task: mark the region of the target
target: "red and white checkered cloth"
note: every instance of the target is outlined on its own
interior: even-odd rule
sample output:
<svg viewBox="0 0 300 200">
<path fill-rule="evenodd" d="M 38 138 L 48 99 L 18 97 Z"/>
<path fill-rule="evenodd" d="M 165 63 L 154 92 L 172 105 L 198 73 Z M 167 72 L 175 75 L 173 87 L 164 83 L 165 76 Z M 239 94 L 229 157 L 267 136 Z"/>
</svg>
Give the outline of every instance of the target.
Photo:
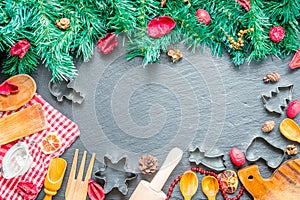
<svg viewBox="0 0 300 200">
<path fill-rule="evenodd" d="M 27 104 L 21 108 L 16 111 L 18 111 L 37 103 L 41 104 L 45 112 L 48 124 L 48 128 L 44 130 L 26 137 L 19 140 L 20 141 L 26 142 L 33 158 L 33 162 L 30 169 L 22 176 L 10 179 L 4 179 L 0 173 L 0 199 L 11 200 L 22 200 L 22 198 L 16 191 L 18 182 L 25 181 L 34 183 L 40 192 L 43 185 L 47 170 L 50 164 L 51 159 L 60 156 L 76 139 L 80 134 L 79 130 L 77 125 L 55 109 L 48 103 L 38 94 L 35 94 L 32 100 Z M 61 148 L 57 151 L 52 154 L 47 155 L 43 153 L 40 148 L 40 143 L 42 140 L 49 132 L 55 132 L 58 136 L 61 141 Z M 8 144 L 0 146 L 0 165 L 2 161 L 5 154 L 12 146 L 19 141 L 15 141 Z M 8 112 L 0 112 L 0 118 L 11 114 L 14 112 L 10 111 Z"/>
</svg>

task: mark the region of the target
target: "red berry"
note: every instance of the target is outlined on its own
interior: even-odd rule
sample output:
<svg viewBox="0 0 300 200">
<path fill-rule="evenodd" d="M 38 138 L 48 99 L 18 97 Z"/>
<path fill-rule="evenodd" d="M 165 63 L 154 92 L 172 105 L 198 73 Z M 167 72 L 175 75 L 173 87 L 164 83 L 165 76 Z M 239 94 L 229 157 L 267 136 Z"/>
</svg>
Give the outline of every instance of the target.
<svg viewBox="0 0 300 200">
<path fill-rule="evenodd" d="M 230 151 L 230 158 L 233 164 L 239 167 L 240 167 L 245 164 L 245 160 L 246 162 L 245 156 L 243 152 L 237 148 L 232 148 Z"/>
<path fill-rule="evenodd" d="M 300 111 L 300 101 L 296 100 L 292 101 L 288 106 L 288 109 L 287 107 L 286 113 L 289 118 L 293 118 L 297 116 Z"/>
<path fill-rule="evenodd" d="M 210 15 L 206 10 L 202 9 L 198 9 L 196 12 L 196 15 L 198 22 L 202 22 L 206 25 L 210 23 L 211 17 L 210 19 Z"/>
<path fill-rule="evenodd" d="M 280 26 L 275 26 L 270 30 L 269 35 L 270 39 L 274 42 L 279 42 L 284 39 L 285 33 L 284 28 Z"/>
</svg>

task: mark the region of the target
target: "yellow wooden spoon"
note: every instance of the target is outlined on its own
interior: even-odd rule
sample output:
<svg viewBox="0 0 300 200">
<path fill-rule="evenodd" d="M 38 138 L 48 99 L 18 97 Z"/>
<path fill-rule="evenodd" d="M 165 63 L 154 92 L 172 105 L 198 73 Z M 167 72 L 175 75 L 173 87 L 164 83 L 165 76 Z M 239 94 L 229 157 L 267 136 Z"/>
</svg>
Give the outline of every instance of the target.
<svg viewBox="0 0 300 200">
<path fill-rule="evenodd" d="M 45 200 L 51 200 L 52 198 L 52 196 L 56 195 L 57 191 L 60 189 L 63 179 L 67 165 L 67 163 L 64 159 L 60 158 L 53 158 L 51 162 L 48 171 L 44 184 L 44 191 L 46 195 L 44 199 Z"/>
<path fill-rule="evenodd" d="M 212 176 L 207 176 L 202 179 L 202 189 L 203 193 L 207 196 L 208 200 L 215 200 L 216 198 L 216 194 L 218 193 L 219 189 L 219 184 L 216 178 Z"/>
<path fill-rule="evenodd" d="M 184 200 L 190 200 L 192 197 L 196 192 L 198 188 L 198 180 L 196 175 L 193 171 L 189 170 L 190 171 L 186 171 L 182 176 L 180 180 L 180 190 L 184 198 Z"/>
<path fill-rule="evenodd" d="M 290 118 L 286 118 L 280 123 L 280 127 L 279 128 L 281 133 L 288 139 L 292 141 L 296 141 L 296 142 L 300 143 L 300 129 L 297 123 L 291 119 Z"/>
</svg>

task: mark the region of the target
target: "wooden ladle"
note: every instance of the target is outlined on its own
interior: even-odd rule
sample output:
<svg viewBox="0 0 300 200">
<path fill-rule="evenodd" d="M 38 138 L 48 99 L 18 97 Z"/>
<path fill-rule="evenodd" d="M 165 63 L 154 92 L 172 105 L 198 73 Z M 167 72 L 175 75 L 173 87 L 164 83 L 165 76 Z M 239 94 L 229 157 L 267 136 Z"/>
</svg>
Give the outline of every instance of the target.
<svg viewBox="0 0 300 200">
<path fill-rule="evenodd" d="M 219 189 L 219 185 L 218 181 L 215 177 L 211 176 L 207 176 L 202 179 L 202 189 L 203 193 L 207 196 L 208 200 L 215 200 L 216 198 L 216 194 L 218 193 Z"/>
<path fill-rule="evenodd" d="M 52 196 L 56 195 L 57 191 L 60 189 L 63 179 L 67 165 L 67 163 L 64 159 L 60 158 L 53 158 L 51 162 L 48 171 L 44 184 L 44 191 L 46 195 L 44 199 L 45 200 L 51 200 L 52 198 Z"/>
<path fill-rule="evenodd" d="M 196 175 L 193 171 L 189 170 L 182 175 L 182 176 L 180 180 L 180 190 L 184 198 L 184 200 L 190 200 L 192 197 L 196 192 L 198 188 L 198 180 Z"/>
<path fill-rule="evenodd" d="M 280 124 L 280 126 L 279 128 L 281 133 L 288 139 L 292 141 L 296 141 L 296 142 L 300 143 L 300 129 L 297 123 L 293 120 L 289 118 L 285 118 Z"/>
</svg>

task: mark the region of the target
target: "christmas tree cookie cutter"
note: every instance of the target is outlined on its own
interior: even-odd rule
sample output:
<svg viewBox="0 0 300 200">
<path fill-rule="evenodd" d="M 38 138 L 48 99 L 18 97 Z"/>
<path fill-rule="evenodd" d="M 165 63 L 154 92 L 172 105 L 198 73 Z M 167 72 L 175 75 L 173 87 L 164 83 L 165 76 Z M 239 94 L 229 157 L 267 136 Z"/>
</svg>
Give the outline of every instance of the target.
<svg viewBox="0 0 300 200">
<path fill-rule="evenodd" d="M 281 149 L 271 144 L 263 138 L 261 137 L 257 137 L 252 140 L 251 144 L 247 147 L 246 152 L 246 159 L 251 162 L 254 162 L 260 159 L 263 159 L 269 167 L 273 168 L 277 168 L 282 162 L 284 158 L 284 150 Z"/>
<path fill-rule="evenodd" d="M 206 153 L 201 151 L 200 148 L 201 147 L 193 147 L 191 146 L 189 151 L 190 155 L 189 157 L 189 161 L 192 162 L 196 163 L 196 165 L 202 164 L 207 167 L 214 170 L 218 171 L 222 171 L 226 169 L 225 165 L 224 164 L 225 160 L 224 159 L 224 154 L 220 153 L 214 156 L 210 156 L 206 155 Z"/>
<path fill-rule="evenodd" d="M 136 178 L 138 176 L 134 173 L 130 172 L 128 168 L 127 167 L 127 157 L 123 157 L 117 161 L 113 160 L 111 156 L 107 155 L 105 156 L 104 157 L 105 167 L 100 168 L 99 170 L 94 173 L 96 181 L 100 183 L 102 185 L 104 185 L 104 193 L 106 194 L 110 192 L 113 188 L 117 188 L 124 196 L 128 193 L 128 189 L 127 182 Z"/>
<path fill-rule="evenodd" d="M 81 104 L 83 102 L 84 98 L 81 93 L 75 90 L 72 85 L 73 85 L 73 81 L 68 81 L 64 80 L 60 82 L 52 82 L 50 81 L 48 85 L 48 88 L 51 94 L 56 97 L 59 102 L 63 101 L 64 96 L 67 100 L 71 100 L 74 104 L 75 103 Z"/>
<path fill-rule="evenodd" d="M 287 107 L 289 101 L 293 99 L 292 98 L 293 88 L 294 84 L 287 84 L 289 85 L 281 86 L 277 86 L 275 90 L 271 90 L 268 95 L 264 94 L 261 95 L 265 109 L 270 112 L 272 113 L 283 114 L 283 108 L 286 107 Z M 270 100 L 280 93 L 280 90 L 288 90 L 288 95 L 287 97 L 283 99 L 283 101 L 280 105 L 275 108 L 271 105 L 271 107 L 268 103 Z"/>
</svg>

